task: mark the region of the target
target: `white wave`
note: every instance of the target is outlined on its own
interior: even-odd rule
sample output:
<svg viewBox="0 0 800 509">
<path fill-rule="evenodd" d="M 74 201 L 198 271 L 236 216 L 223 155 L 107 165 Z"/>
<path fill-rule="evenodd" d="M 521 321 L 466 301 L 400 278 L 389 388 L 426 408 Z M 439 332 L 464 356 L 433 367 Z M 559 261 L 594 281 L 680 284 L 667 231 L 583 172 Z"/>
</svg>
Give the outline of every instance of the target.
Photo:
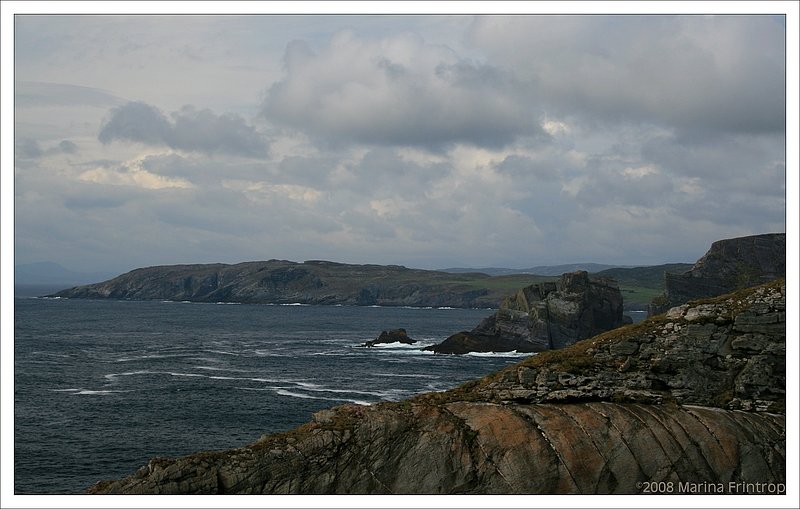
<svg viewBox="0 0 800 509">
<path fill-rule="evenodd" d="M 279 383 L 283 384 L 288 383 L 294 383 L 294 381 L 290 380 L 271 379 L 263 378 L 249 378 L 245 380 L 247 380 L 264 383 Z"/>
<path fill-rule="evenodd" d="M 271 351 L 260 349 L 256 349 L 253 353 L 258 356 L 265 357 L 295 357 L 295 355 L 289 354 L 276 353 Z"/>
<path fill-rule="evenodd" d="M 307 304 L 295 302 L 296 303 L 286 303 L 278 304 L 281 306 L 309 306 L 309 304 Z"/>
<path fill-rule="evenodd" d="M 104 375 L 104 379 L 105 378 L 112 381 L 119 377 L 125 376 L 146 375 L 167 375 L 179 377 L 203 377 L 208 378 L 208 376 L 203 374 L 174 372 L 152 371 L 142 370 L 144 371 L 139 371 L 119 373 L 113 373 Z"/>
<path fill-rule="evenodd" d="M 221 305 L 240 305 L 243 303 L 237 302 L 225 302 L 219 301 L 221 302 L 217 302 L 214 304 Z"/>
<path fill-rule="evenodd" d="M 350 402 L 361 405 L 366 406 L 372 405 L 371 403 L 366 401 L 353 399 L 341 398 L 330 398 L 320 397 L 304 394 L 294 392 L 283 389 L 277 389 L 275 392 L 280 395 L 304 399 L 310 399 L 332 401 L 341 401 Z"/>
<path fill-rule="evenodd" d="M 314 384 L 310 384 L 299 382 L 294 382 L 294 384 L 300 386 L 304 391 L 313 392 L 320 392 L 340 394 L 356 394 L 381 397 L 388 397 L 388 396 L 406 392 L 402 390 L 376 391 L 366 391 L 351 389 L 332 389 Z"/>
<path fill-rule="evenodd" d="M 73 394 L 80 395 L 102 395 L 114 393 L 119 393 L 132 392 L 128 390 L 81 390 Z"/>
<path fill-rule="evenodd" d="M 419 348 L 416 343 L 414 344 L 408 344 L 397 341 L 390 343 L 382 343 L 376 344 L 368 348 L 405 348 L 403 349 L 412 348 Z M 357 345 L 360 346 L 362 345 Z"/>
<path fill-rule="evenodd" d="M 240 356 L 242 356 L 238 353 L 221 350 L 214 350 L 206 349 L 208 350 L 203 350 L 204 352 L 222 354 L 220 355 Z"/>
<path fill-rule="evenodd" d="M 250 370 L 244 370 L 232 368 L 217 367 L 211 366 L 193 366 L 194 369 L 206 370 L 211 371 L 219 371 L 236 372 L 243 373 L 250 372 Z"/>
<path fill-rule="evenodd" d="M 187 357 L 192 354 L 186 353 L 184 354 L 149 354 L 137 356 L 127 357 L 123 357 L 115 360 L 115 362 L 128 362 L 142 360 L 153 359 L 176 358 Z"/>
<path fill-rule="evenodd" d="M 515 350 L 508 352 L 469 352 L 463 355 L 474 357 L 527 357 L 535 354 L 536 353 L 524 352 L 518 352 Z"/>
<path fill-rule="evenodd" d="M 290 382 L 307 389 L 318 389 L 324 387 L 320 385 L 308 382 Z"/>
<path fill-rule="evenodd" d="M 74 395 L 90 395 L 105 394 L 116 393 L 131 392 L 131 390 L 91 390 L 80 388 L 69 388 L 67 389 L 50 389 L 50 391 L 55 392 L 68 392 Z"/>
<path fill-rule="evenodd" d="M 111 381 L 115 380 L 117 377 L 128 376 L 140 375 L 151 374 L 156 374 L 156 373 L 144 370 L 142 371 L 138 371 L 118 373 L 112 373 L 104 375 L 104 378 Z"/>
<path fill-rule="evenodd" d="M 415 378 L 441 378 L 437 375 L 421 374 L 409 374 L 387 373 L 372 373 L 371 376 L 388 377 L 392 377 Z"/>
</svg>

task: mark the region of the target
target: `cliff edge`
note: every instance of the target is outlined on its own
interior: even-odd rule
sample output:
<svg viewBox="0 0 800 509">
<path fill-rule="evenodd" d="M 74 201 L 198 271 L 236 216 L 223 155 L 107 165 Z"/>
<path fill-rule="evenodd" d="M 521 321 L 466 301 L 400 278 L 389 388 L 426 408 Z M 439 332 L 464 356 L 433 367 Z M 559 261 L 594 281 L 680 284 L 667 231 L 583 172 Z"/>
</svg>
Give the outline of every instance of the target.
<svg viewBox="0 0 800 509">
<path fill-rule="evenodd" d="M 786 233 L 771 233 L 714 241 L 707 253 L 696 262 L 690 270 L 680 274 L 664 273 L 664 294 L 653 301 L 650 307 L 650 315 L 659 314 L 670 308 L 695 299 L 711 297 L 785 277 L 786 257 Z"/>
<path fill-rule="evenodd" d="M 777 493 L 785 480 L 785 284 L 780 281 L 672 309 L 667 313 L 601 334 L 561 350 L 543 352 L 499 372 L 446 392 L 424 394 L 404 401 L 364 406 L 346 405 L 316 413 L 312 421 L 289 432 L 265 436 L 247 447 L 174 458 L 156 458 L 125 479 L 96 483 L 88 493 L 227 494 L 623 494 L 646 493 L 653 485 L 669 487 L 671 493 Z"/>
</svg>

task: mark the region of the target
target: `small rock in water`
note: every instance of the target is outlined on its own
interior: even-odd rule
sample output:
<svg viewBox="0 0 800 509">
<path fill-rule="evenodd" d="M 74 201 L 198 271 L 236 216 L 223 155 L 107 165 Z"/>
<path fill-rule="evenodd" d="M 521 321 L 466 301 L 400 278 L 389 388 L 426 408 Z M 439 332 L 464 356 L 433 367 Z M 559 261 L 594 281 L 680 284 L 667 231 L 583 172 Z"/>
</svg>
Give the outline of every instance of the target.
<svg viewBox="0 0 800 509">
<path fill-rule="evenodd" d="M 367 342 L 362 345 L 364 347 L 372 347 L 378 344 L 386 344 L 398 342 L 405 344 L 413 344 L 417 341 L 408 336 L 406 330 L 402 328 L 386 331 L 382 331 L 378 338 Z"/>
</svg>

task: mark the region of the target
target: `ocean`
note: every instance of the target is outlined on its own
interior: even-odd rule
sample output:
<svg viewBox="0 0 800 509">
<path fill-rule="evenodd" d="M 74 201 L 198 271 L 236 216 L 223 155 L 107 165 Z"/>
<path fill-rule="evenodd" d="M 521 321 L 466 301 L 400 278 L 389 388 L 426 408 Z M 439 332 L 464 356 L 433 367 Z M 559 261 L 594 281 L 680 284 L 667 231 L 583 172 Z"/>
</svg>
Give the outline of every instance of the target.
<svg viewBox="0 0 800 509">
<path fill-rule="evenodd" d="M 285 305 L 206 304 L 178 302 L 49 299 L 15 298 L 14 379 L 14 485 L 16 494 L 79 494 L 98 480 L 124 477 L 157 456 L 173 456 L 245 446 L 264 434 L 288 430 L 310 420 L 312 412 L 346 403 L 365 405 L 400 400 L 422 392 L 446 390 L 521 360 L 526 356 L 514 353 L 497 354 L 435 355 L 419 349 L 439 342 L 455 332 L 471 329 L 494 311 L 486 309 L 442 309 Z M 358 346 L 377 337 L 381 331 L 402 327 L 419 343 L 412 346 L 397 344 L 366 349 Z"/>
</svg>

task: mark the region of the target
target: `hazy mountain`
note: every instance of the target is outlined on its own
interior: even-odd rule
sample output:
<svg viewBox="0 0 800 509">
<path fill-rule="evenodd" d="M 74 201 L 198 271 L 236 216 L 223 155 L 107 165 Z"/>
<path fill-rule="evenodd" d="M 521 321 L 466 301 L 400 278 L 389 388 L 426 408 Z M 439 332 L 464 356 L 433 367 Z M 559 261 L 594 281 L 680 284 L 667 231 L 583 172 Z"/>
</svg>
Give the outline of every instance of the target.
<svg viewBox="0 0 800 509">
<path fill-rule="evenodd" d="M 88 284 L 103 281 L 112 278 L 115 274 L 100 272 L 79 272 L 68 269 L 56 263 L 49 261 L 15 265 L 15 285 L 63 285 L 67 286 L 71 285 Z"/>
<path fill-rule="evenodd" d="M 484 273 L 492 276 L 518 274 L 533 274 L 545 276 L 559 276 L 564 273 L 582 270 L 593 273 L 615 268 L 627 268 L 631 266 L 599 264 L 595 263 L 577 263 L 573 264 L 569 264 L 546 266 L 539 266 L 523 269 L 497 268 L 493 267 L 485 268 L 453 268 L 439 269 L 440 271 L 452 273 Z"/>
</svg>

